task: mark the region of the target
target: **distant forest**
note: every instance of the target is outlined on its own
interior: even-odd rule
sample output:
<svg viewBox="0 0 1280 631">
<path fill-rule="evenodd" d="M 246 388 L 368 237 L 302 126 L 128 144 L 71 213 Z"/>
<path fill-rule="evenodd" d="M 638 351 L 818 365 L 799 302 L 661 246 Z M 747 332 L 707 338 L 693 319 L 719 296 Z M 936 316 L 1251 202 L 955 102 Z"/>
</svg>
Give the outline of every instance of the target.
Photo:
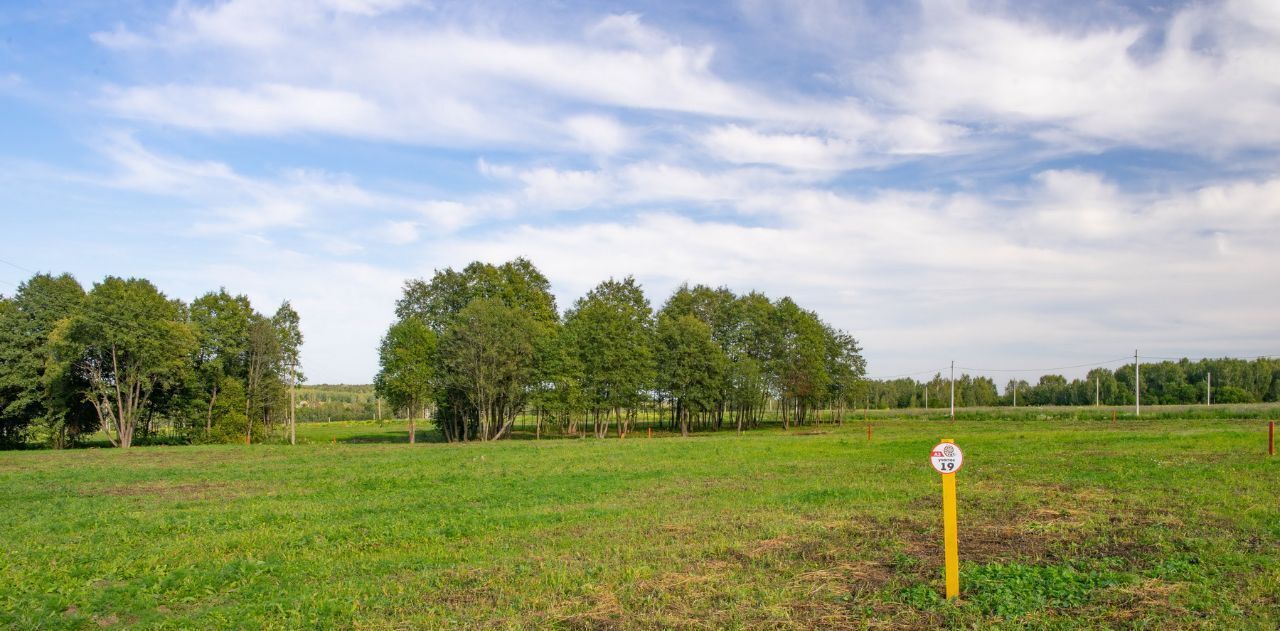
<svg viewBox="0 0 1280 631">
<path fill-rule="evenodd" d="M 1191 361 L 1187 359 L 1140 363 L 1142 405 L 1171 405 L 1205 403 L 1255 403 L 1280 401 L 1280 358 L 1240 359 L 1223 358 Z M 962 374 L 955 379 L 956 405 L 965 407 L 986 406 L 1113 405 L 1135 405 L 1134 364 L 1130 362 L 1114 369 L 1094 368 L 1083 378 L 1069 380 L 1061 375 L 1044 375 L 1034 384 L 1024 380 L 1008 380 L 1001 395 L 993 379 Z M 939 372 L 927 383 L 905 378 L 869 382 L 867 405 L 874 409 L 917 408 L 927 408 L 947 408 L 950 403 L 950 380 Z"/>
</svg>

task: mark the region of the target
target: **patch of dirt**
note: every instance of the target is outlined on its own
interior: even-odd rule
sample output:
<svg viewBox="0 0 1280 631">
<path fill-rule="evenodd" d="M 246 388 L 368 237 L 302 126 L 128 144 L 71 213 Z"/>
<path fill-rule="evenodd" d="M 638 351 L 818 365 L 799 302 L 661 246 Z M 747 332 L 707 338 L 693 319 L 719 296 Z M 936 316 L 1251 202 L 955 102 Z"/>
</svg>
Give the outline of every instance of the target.
<svg viewBox="0 0 1280 631">
<path fill-rule="evenodd" d="M 500 602 L 500 598 L 496 590 L 488 584 L 486 575 L 478 570 L 467 570 L 463 571 L 450 571 L 445 573 L 446 580 L 441 588 L 429 591 L 423 596 L 426 601 L 453 609 L 464 610 L 470 608 L 491 608 Z"/>
<path fill-rule="evenodd" d="M 1037 532 L 1029 532 L 1014 525 L 999 525 L 992 524 L 960 529 L 959 537 L 960 558 L 981 564 L 993 561 L 1011 560 L 1015 558 L 1038 560 L 1048 558 L 1051 546 L 1061 539 Z M 935 544 L 940 559 L 941 553 L 941 532 Z"/>
<path fill-rule="evenodd" d="M 558 618 L 558 623 L 569 629 L 592 630 L 608 630 L 625 628 L 627 617 L 623 607 L 612 592 L 605 592 L 594 596 L 595 606 L 590 610 Z"/>
<path fill-rule="evenodd" d="M 1183 585 L 1176 583 L 1170 583 L 1157 579 L 1150 579 L 1141 583 L 1116 588 L 1110 591 L 1105 599 L 1113 608 L 1107 618 L 1117 621 L 1129 622 L 1143 620 L 1149 611 L 1158 607 L 1165 614 L 1171 613 L 1178 614 L 1187 612 L 1184 608 L 1171 604 L 1170 597 L 1183 589 Z"/>
</svg>

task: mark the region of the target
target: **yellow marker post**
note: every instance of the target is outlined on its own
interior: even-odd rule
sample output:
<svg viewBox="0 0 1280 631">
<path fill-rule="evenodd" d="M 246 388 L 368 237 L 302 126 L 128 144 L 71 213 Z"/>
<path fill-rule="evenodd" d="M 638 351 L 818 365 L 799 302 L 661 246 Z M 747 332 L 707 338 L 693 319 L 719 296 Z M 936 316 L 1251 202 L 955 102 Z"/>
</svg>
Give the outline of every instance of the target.
<svg viewBox="0 0 1280 631">
<path fill-rule="evenodd" d="M 943 439 L 931 452 L 930 463 L 942 475 L 943 499 L 945 582 L 947 600 L 955 599 L 959 593 L 959 575 L 956 474 L 963 464 L 963 453 L 952 439 Z"/>
</svg>

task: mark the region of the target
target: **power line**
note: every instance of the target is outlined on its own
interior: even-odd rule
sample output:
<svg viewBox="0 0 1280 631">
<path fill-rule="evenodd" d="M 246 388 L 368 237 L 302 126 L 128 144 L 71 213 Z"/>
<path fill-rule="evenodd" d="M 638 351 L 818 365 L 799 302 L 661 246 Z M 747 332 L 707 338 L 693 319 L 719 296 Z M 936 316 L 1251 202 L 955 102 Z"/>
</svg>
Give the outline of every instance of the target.
<svg viewBox="0 0 1280 631">
<path fill-rule="evenodd" d="M 874 380 L 887 380 L 896 379 L 915 376 L 925 374 L 936 373 L 940 373 L 946 368 L 938 368 L 936 369 L 924 370 L 911 373 L 887 376 L 867 376 L 863 379 Z"/>
<path fill-rule="evenodd" d="M 1191 357 L 1173 357 L 1151 356 L 1141 356 L 1145 359 L 1152 359 L 1172 361 L 1191 360 L 1198 361 L 1224 359 L 1249 360 L 1254 359 L 1261 359 L 1280 358 L 1280 354 L 1267 354 L 1262 355 L 1239 357 L 1225 357 L 1201 356 L 1193 358 Z"/>
<path fill-rule="evenodd" d="M 1114 359 L 1090 363 L 1064 366 L 1041 368 L 1021 368 L 1017 369 L 993 368 L 959 367 L 963 370 L 982 372 L 1045 372 L 1078 368 L 1093 367 L 1101 366 L 1128 360 L 1128 356 Z"/>
<path fill-rule="evenodd" d="M 22 266 L 0 258 L 0 263 L 5 264 L 20 270 L 34 274 L 38 273 L 33 270 L 26 268 Z"/>
</svg>

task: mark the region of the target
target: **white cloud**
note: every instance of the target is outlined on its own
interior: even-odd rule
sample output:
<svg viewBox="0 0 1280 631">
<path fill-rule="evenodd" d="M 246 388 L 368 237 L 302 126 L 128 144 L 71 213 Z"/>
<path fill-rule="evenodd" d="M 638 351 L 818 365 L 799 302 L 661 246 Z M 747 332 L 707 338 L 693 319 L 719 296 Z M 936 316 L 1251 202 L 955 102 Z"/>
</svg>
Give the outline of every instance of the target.
<svg viewBox="0 0 1280 631">
<path fill-rule="evenodd" d="M 1038 173 L 1035 179 L 1043 188 L 1036 197 L 1036 209 L 1032 230 L 1056 236 L 1095 239 L 1118 237 L 1133 231 L 1132 217 L 1123 206 L 1124 201 L 1114 185 L 1104 181 L 1098 174 L 1076 171 L 1054 171 Z"/>
<path fill-rule="evenodd" d="M 1164 29 L 1163 40 L 1151 54 L 1134 53 L 1153 27 L 1145 24 L 1068 30 L 1046 23 L 977 11 L 965 3 L 927 2 L 924 29 L 884 75 L 878 90 L 884 97 L 925 119 L 1050 128 L 1104 143 L 1219 151 L 1270 146 L 1280 141 L 1280 76 L 1273 70 L 1280 62 L 1280 39 L 1274 30 L 1274 9 L 1255 3 L 1194 4 L 1178 11 Z"/>
<path fill-rule="evenodd" d="M 610 117 L 597 115 L 581 115 L 570 117 L 564 120 L 564 127 L 574 147 L 587 154 L 609 156 L 623 151 L 629 147 L 633 141 L 630 131 L 616 120 Z"/>
<path fill-rule="evenodd" d="M 168 22 L 147 32 L 118 29 L 95 36 L 99 44 L 126 52 L 139 48 L 158 48 L 191 64 L 181 84 L 170 79 L 108 89 L 100 100 L 107 109 L 123 117 L 200 130 L 270 135 L 297 132 L 314 132 L 446 146 L 523 146 L 610 156 L 635 144 L 637 132 L 603 110 L 622 109 L 643 117 L 667 113 L 825 129 L 850 138 L 878 132 L 877 119 L 853 98 L 815 99 L 799 94 L 778 94 L 720 76 L 711 66 L 716 53 L 713 45 L 687 45 L 648 25 L 636 14 L 606 16 L 587 28 L 582 40 L 496 37 L 490 30 L 406 21 L 378 22 L 380 29 L 369 28 L 368 17 L 316 9 L 235 0 L 210 7 L 181 6 Z"/>
<path fill-rule="evenodd" d="M 141 192 L 178 200 L 196 211 L 197 219 L 190 225 L 196 231 L 208 234 L 242 234 L 274 229 L 298 229 L 326 216 L 352 216 L 356 213 L 413 216 L 429 219 L 437 232 L 449 232 L 464 225 L 456 210 L 432 201 L 368 190 L 347 176 L 312 170 L 293 169 L 270 177 L 250 177 L 237 172 L 224 163 L 212 161 L 193 161 L 153 152 L 128 135 L 114 134 L 106 137 L 97 148 L 114 169 L 107 175 L 75 178 L 101 186 Z M 345 256 L 360 252 L 364 247 L 347 237 L 329 236 L 312 231 L 308 236 L 328 253 Z M 406 218 L 387 223 L 397 234 L 363 229 L 359 231 L 391 243 L 402 242 L 410 234 L 416 235 L 416 224 Z"/>
<path fill-rule="evenodd" d="M 137 87 L 110 91 L 105 100 L 108 107 L 122 116 L 165 123 L 204 131 L 225 130 L 248 133 L 286 133 L 298 131 L 321 131 L 335 133 L 361 133 L 383 137 L 395 135 L 376 106 L 358 94 L 343 91 L 314 89 L 280 84 L 254 85 L 246 89 L 202 86 L 175 86 Z"/>
<path fill-rule="evenodd" d="M 393 245 L 405 245 L 416 242 L 420 239 L 419 224 L 413 221 L 390 221 L 383 224 L 378 231 L 378 233 L 382 240 Z"/>
<path fill-rule="evenodd" d="M 739 164 L 771 164 L 803 170 L 845 170 L 858 165 L 863 159 L 857 145 L 852 141 L 801 134 L 768 134 L 736 125 L 730 125 L 713 128 L 700 139 L 711 153 L 722 160 Z"/>
</svg>

